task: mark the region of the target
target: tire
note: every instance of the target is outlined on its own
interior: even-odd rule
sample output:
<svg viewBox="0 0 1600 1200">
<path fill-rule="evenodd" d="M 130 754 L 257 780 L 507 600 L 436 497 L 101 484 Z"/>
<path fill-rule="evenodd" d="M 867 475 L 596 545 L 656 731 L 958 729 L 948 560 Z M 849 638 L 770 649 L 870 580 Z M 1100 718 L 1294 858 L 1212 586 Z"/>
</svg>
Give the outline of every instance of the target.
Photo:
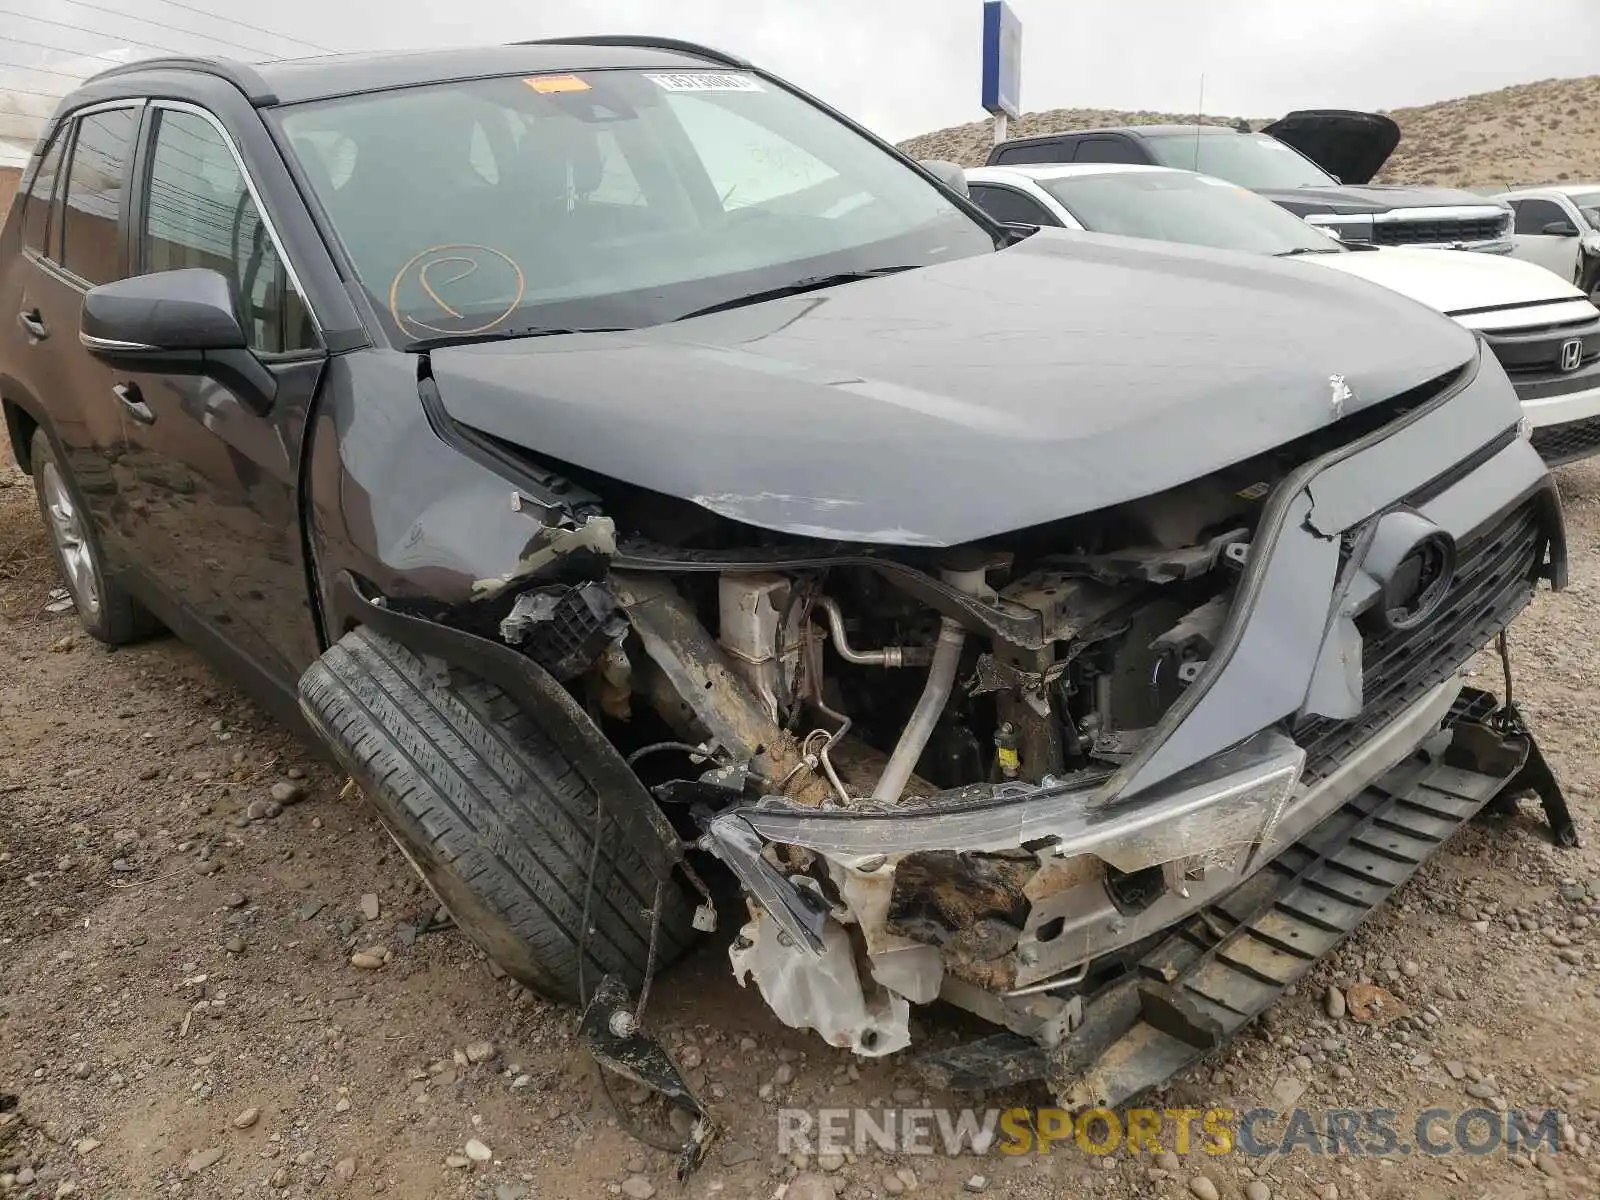
<svg viewBox="0 0 1600 1200">
<path fill-rule="evenodd" d="M 106 645 L 121 646 L 145 638 L 160 629 L 159 623 L 121 584 L 107 574 L 104 555 L 78 483 L 61 461 L 44 429 L 35 429 L 29 450 L 39 509 L 62 580 L 73 600 L 80 622 L 89 634 Z"/>
<path fill-rule="evenodd" d="M 300 684 L 302 709 L 376 808 L 379 818 L 463 931 L 502 969 L 532 990 L 565 1003 L 581 1002 L 607 972 L 637 988 L 643 979 L 649 952 L 655 885 L 643 859 L 611 822 L 603 833 L 588 910 L 590 930 L 580 971 L 578 950 L 594 842 L 597 796 L 580 763 L 569 762 L 513 701 L 493 684 L 418 656 L 399 643 L 364 627 L 343 637 L 307 671 Z M 693 938 L 691 904 L 676 879 L 665 889 L 655 957 L 660 968 L 679 956 Z"/>
</svg>

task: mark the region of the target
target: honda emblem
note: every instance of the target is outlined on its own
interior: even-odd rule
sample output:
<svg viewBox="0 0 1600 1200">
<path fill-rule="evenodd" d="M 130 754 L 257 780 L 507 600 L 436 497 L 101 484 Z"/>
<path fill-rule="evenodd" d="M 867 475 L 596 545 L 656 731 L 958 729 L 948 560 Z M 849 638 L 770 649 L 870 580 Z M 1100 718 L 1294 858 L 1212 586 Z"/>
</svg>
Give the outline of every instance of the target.
<svg viewBox="0 0 1600 1200">
<path fill-rule="evenodd" d="M 1562 371 L 1569 372 L 1577 370 L 1581 365 L 1584 355 L 1584 343 L 1582 339 L 1572 339 L 1564 343 L 1561 348 L 1560 365 Z"/>
</svg>

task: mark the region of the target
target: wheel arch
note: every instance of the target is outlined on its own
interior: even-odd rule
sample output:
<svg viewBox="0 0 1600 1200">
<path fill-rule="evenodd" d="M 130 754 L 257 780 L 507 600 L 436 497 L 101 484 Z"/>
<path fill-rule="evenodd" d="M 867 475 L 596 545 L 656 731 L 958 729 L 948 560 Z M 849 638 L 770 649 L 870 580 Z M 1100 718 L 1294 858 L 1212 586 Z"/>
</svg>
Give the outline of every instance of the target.
<svg viewBox="0 0 1600 1200">
<path fill-rule="evenodd" d="M 669 883 L 685 856 L 682 842 L 659 806 L 616 748 L 565 689 L 542 666 L 508 646 L 447 625 L 396 610 L 367 596 L 349 571 L 341 571 L 333 578 L 329 632 L 335 638 L 362 624 L 402 644 L 419 656 L 438 659 L 493 683 L 519 704 L 572 762 L 579 765 L 596 792 L 605 796 L 608 811 L 616 815 L 657 881 Z"/>
<path fill-rule="evenodd" d="M 14 460 L 25 473 L 32 474 L 33 469 L 31 448 L 33 435 L 41 427 L 47 428 L 40 409 L 15 381 L 8 376 L 0 375 L 0 409 L 4 415 L 5 426 Z"/>
</svg>

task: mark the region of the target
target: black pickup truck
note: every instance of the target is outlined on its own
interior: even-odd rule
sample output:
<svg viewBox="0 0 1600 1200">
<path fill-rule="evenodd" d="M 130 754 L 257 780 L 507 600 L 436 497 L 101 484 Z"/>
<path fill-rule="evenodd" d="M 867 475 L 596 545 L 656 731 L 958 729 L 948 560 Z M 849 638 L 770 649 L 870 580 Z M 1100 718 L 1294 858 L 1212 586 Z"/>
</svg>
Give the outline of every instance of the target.
<svg viewBox="0 0 1600 1200">
<path fill-rule="evenodd" d="M 1371 183 L 1400 142 L 1400 127 L 1388 116 L 1344 110 L 1295 111 L 1260 131 L 1217 125 L 1155 125 L 1070 131 L 1013 139 L 994 146 L 987 165 L 1085 162 L 1150 164 L 1198 171 L 1249 188 L 1346 241 L 1384 246 L 1405 245 L 1510 253 L 1513 214 L 1506 204 L 1457 189 Z"/>
</svg>

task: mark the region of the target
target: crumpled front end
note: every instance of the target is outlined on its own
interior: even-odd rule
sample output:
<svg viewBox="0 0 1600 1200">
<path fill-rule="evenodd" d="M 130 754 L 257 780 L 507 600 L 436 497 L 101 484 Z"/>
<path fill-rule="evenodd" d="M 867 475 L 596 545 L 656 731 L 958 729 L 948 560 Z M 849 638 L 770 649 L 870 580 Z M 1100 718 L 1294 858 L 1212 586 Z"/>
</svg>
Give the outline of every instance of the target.
<svg viewBox="0 0 1600 1200">
<path fill-rule="evenodd" d="M 944 584 L 981 605 L 1037 611 L 1044 635 L 1031 644 L 976 630 L 958 612 L 914 646 L 925 689 L 891 754 L 839 768 L 849 705 L 802 745 L 777 790 L 703 811 L 700 844 L 741 881 L 751 911 L 730 952 L 737 976 L 753 980 L 781 1018 L 864 1056 L 890 1054 L 907 1046 L 909 1007 L 943 998 L 1010 1031 L 993 1044 L 934 1064 L 940 1079 L 981 1086 L 1046 1076 L 1083 1103 L 1126 1098 L 1108 1082 L 1071 1093 L 1111 1046 L 1102 1027 L 1150 1020 L 1195 1053 L 1228 1026 L 1207 1009 L 1253 1015 L 1260 1007 L 1172 991 L 1181 972 L 1146 961 L 1187 924 L 1235 935 L 1247 915 L 1227 907 L 1255 881 L 1279 880 L 1308 845 L 1348 849 L 1329 830 L 1399 790 L 1442 786 L 1417 782 L 1431 770 L 1450 782 L 1435 809 L 1413 796 L 1406 811 L 1432 813 L 1419 834 L 1393 814 L 1379 824 L 1402 852 L 1345 830 L 1382 868 L 1429 849 L 1527 767 L 1521 725 L 1481 692 L 1463 691 L 1463 667 L 1526 606 L 1539 580 L 1563 583 L 1564 551 L 1557 497 L 1536 452 L 1504 422 L 1503 383 L 1488 366 L 1485 380 L 1461 379 L 1356 439 L 1310 456 L 1275 482 L 1255 519 L 1190 546 L 1083 557 L 1019 579 L 968 560 L 945 565 Z M 1312 914 L 1306 946 L 1345 932 L 1403 878 L 1369 895 L 1391 873 L 1376 868 L 1364 894 L 1346 900 L 1335 921 Z M 990 778 L 939 788 L 929 778 L 977 742 Z M 982 696 L 996 700 L 996 722 L 982 739 L 949 729 Z M 737 575 L 722 577 L 725 592 L 748 597 Z"/>
<path fill-rule="evenodd" d="M 1567 831 L 1556 788 L 1513 708 L 1463 687 L 1462 668 L 1522 611 L 1540 580 L 1562 585 L 1566 560 L 1557 497 L 1543 462 L 1518 430 L 1518 406 L 1503 370 L 1490 357 L 1375 404 L 1331 375 L 1325 427 L 1167 490 L 956 547 L 846 543 L 741 521 L 737 496 L 706 506 L 587 473 L 574 481 L 530 476 L 511 503 L 533 532 L 515 565 L 474 583 L 471 601 L 441 612 L 397 598 L 362 619 L 412 624 L 422 653 L 434 653 L 429 629 L 472 633 L 480 664 L 509 658 L 568 695 L 567 733 L 613 781 L 604 813 L 626 836 L 650 843 L 657 897 L 686 880 L 700 895 L 695 927 L 714 929 L 718 883 L 737 888 L 745 911 L 731 938 L 730 967 L 787 1023 L 864 1057 L 912 1050 L 911 1010 L 943 1000 L 992 1022 L 995 1037 L 928 1061 L 938 1079 L 973 1087 L 1044 1077 L 1070 1099 L 1109 1100 L 1156 1081 L 1251 1017 L 1400 883 L 1459 823 L 1513 782 L 1539 788 Z M 638 1023 L 620 1007 L 591 1013 L 595 1028 Z M 937 487 L 1005 489 L 1004 477 L 937 483 Z M 1324 897 L 1289 922 L 1296 887 Z M 639 964 L 646 991 L 657 962 Z"/>
</svg>

